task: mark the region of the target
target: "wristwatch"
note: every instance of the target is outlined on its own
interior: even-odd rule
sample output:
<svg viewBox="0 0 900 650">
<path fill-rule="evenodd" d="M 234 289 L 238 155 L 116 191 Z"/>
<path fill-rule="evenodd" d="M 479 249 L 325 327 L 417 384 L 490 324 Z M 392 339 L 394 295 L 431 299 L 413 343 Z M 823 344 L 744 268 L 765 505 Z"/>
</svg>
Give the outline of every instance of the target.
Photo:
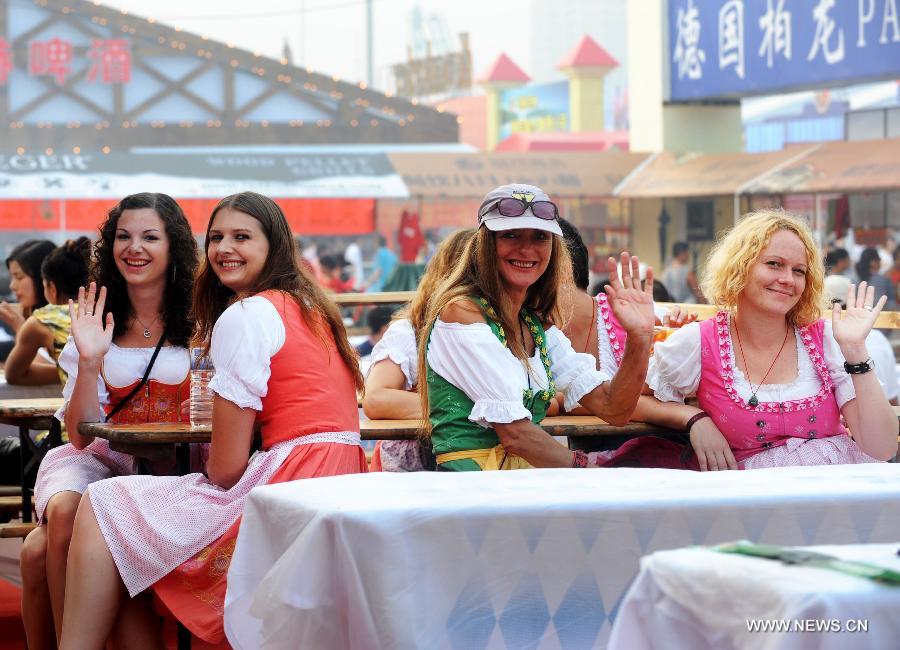
<svg viewBox="0 0 900 650">
<path fill-rule="evenodd" d="M 863 374 L 873 370 L 875 365 L 873 360 L 869 357 L 866 361 L 854 364 L 844 362 L 844 369 L 849 374 Z"/>
</svg>

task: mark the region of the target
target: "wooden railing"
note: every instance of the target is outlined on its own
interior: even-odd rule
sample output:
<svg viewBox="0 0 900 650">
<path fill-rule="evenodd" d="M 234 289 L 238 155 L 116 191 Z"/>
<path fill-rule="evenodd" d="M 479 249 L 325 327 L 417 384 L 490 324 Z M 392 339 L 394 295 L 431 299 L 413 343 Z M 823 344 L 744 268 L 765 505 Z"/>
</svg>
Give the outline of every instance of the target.
<svg viewBox="0 0 900 650">
<path fill-rule="evenodd" d="M 342 306 L 391 304 L 400 304 L 409 302 L 416 293 L 408 290 L 403 292 L 361 293 L 352 293 L 336 294 L 332 296 L 336 303 Z M 658 303 L 656 304 L 663 307 L 670 307 L 679 306 L 684 310 L 698 313 L 700 320 L 704 320 L 713 317 L 720 308 L 714 305 L 696 304 Z M 876 321 L 875 327 L 882 329 L 900 329 L 900 312 L 882 312 Z M 824 310 L 821 315 L 827 319 L 831 319 L 831 310 Z"/>
</svg>

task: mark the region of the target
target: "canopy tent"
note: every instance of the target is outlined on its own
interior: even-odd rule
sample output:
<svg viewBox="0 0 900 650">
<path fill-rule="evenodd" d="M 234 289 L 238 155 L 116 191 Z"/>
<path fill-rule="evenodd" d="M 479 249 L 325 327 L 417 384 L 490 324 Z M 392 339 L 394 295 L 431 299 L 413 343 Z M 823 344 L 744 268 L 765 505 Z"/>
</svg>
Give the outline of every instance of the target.
<svg viewBox="0 0 900 650">
<path fill-rule="evenodd" d="M 410 195 L 423 198 L 448 199 L 481 199 L 488 191 L 501 184 L 518 182 L 538 185 L 552 197 L 611 197 L 617 185 L 647 158 L 649 154 L 618 152 L 541 152 L 540 154 L 510 153 L 433 154 L 429 153 L 389 153 L 388 157 L 393 167 L 402 178 Z"/>
</svg>

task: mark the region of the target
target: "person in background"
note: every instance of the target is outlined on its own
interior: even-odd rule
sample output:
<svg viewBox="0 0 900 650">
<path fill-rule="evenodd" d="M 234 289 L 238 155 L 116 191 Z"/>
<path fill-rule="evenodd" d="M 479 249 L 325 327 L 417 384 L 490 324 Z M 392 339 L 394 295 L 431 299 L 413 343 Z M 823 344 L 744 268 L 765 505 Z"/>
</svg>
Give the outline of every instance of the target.
<svg viewBox="0 0 900 650">
<path fill-rule="evenodd" d="M 374 264 L 375 269 L 370 277 L 366 280 L 366 291 L 371 292 L 380 292 L 398 264 L 398 256 L 388 247 L 386 238 L 380 232 L 377 236 L 378 242 L 378 248 L 375 255 Z"/>
<path fill-rule="evenodd" d="M 350 278 L 352 281 L 352 291 L 359 291 L 364 283 L 364 274 L 362 250 L 357 241 L 352 241 L 345 249 L 343 256 L 346 263 L 350 268 Z"/>
<path fill-rule="evenodd" d="M 77 297 L 78 289 L 87 283 L 90 241 L 86 236 L 71 241 L 53 250 L 44 260 L 41 267 L 43 292 L 49 304 L 34 310 L 18 332 L 15 345 L 6 362 L 4 370 L 8 383 L 26 385 L 65 384 L 67 376 L 64 370 L 58 366 L 58 359 L 69 336 L 71 325 L 68 309 L 68 301 Z M 57 365 L 50 365 L 37 358 L 40 349 L 46 350 Z"/>
<path fill-rule="evenodd" d="M 865 344 L 871 355 L 876 375 L 887 398 L 895 406 L 898 402 L 898 395 L 900 395 L 900 388 L 896 366 L 896 361 L 892 346 L 886 336 L 877 329 L 872 329 L 866 337 Z M 831 304 L 840 304 L 842 308 L 846 308 L 846 300 L 851 284 L 850 280 L 843 276 L 837 275 L 826 276 L 824 283 L 824 292 L 826 300 Z"/>
<path fill-rule="evenodd" d="M 57 246 L 49 240 L 29 240 L 14 248 L 6 259 L 6 265 L 10 274 L 10 291 L 17 297 L 17 303 L 0 302 L 0 319 L 16 334 L 34 310 L 47 304 L 41 277 L 41 266 L 44 260 Z"/>
<path fill-rule="evenodd" d="M 367 340 L 355 347 L 361 358 L 370 355 L 378 342 L 381 341 L 391 321 L 393 312 L 391 308 L 387 306 L 378 306 L 371 309 L 367 315 L 367 324 L 370 330 Z"/>
<path fill-rule="evenodd" d="M 415 295 L 407 307 L 401 310 L 371 354 L 371 362 L 366 377 L 365 391 L 362 404 L 365 415 L 372 420 L 385 419 L 412 419 L 421 420 L 423 416 L 422 403 L 416 391 L 418 382 L 418 340 L 425 328 L 425 319 L 428 302 L 437 286 L 449 275 L 455 263 L 459 260 L 475 233 L 475 229 L 467 228 L 452 233 L 439 244 L 420 281 Z M 372 456 L 371 471 L 417 471 L 434 467 L 434 458 L 426 441 L 395 440 L 378 442 Z"/>
<path fill-rule="evenodd" d="M 884 295 L 887 299 L 884 310 L 895 311 L 897 306 L 895 288 L 888 278 L 880 273 L 881 259 L 877 249 L 869 247 L 864 249 L 856 266 L 856 274 L 860 283 L 865 282 L 873 288 L 876 301 Z"/>
<path fill-rule="evenodd" d="M 425 239 L 421 231 L 419 220 L 419 216 L 417 212 L 404 210 L 401 216 L 401 220 L 397 240 L 399 251 L 399 262 L 402 264 L 410 264 L 415 262 L 419 254 L 419 252 L 425 244 Z"/>
<path fill-rule="evenodd" d="M 853 272 L 851 266 L 851 259 L 849 254 L 844 248 L 835 248 L 826 254 L 824 262 L 826 272 L 826 276 L 839 275 L 846 277 L 852 282 L 854 281 Z"/>
<path fill-rule="evenodd" d="M 787 466 L 875 462 L 893 457 L 897 450 L 897 419 L 873 370 L 866 339 L 887 298 L 874 301 L 874 289 L 863 284 L 847 291 L 845 311 L 835 304 L 830 322 L 822 319 L 824 272 L 820 250 L 805 222 L 780 210 L 762 210 L 747 215 L 717 242 L 706 264 L 703 293 L 723 309 L 713 318 L 686 326 L 656 345 L 647 376 L 648 387 L 672 417 L 666 426 L 681 417 L 679 429 L 689 432 L 692 455 L 685 467 L 703 470 L 746 469 Z M 698 407 L 683 403 L 690 396 L 697 396 Z M 673 460 L 679 461 L 684 450 L 673 449 Z M 844 421 L 854 437 L 848 437 Z"/>
<path fill-rule="evenodd" d="M 321 256 L 320 261 L 323 277 L 322 285 L 335 293 L 346 293 L 354 290 L 354 282 L 352 278 L 344 278 L 344 259 L 339 255 L 329 255 Z"/>
<path fill-rule="evenodd" d="M 280 207 L 269 198 L 249 191 L 223 198 L 212 212 L 207 229 L 204 263 L 195 287 L 196 339 L 203 342 L 216 370 L 209 387 L 214 393 L 212 435 L 206 472 L 179 476 L 122 476 L 91 485 L 78 513 L 71 547 L 61 647 L 101 649 L 118 632 L 128 632 L 130 642 L 115 647 L 163 648 L 163 641 L 150 590 L 194 634 L 210 644 L 224 642 L 223 612 L 228 571 L 247 494 L 256 486 L 317 477 L 366 472 L 366 459 L 360 444 L 356 391 L 363 387 L 357 356 L 350 345 L 338 309 L 308 274 L 299 270 L 290 227 Z M 261 426 L 261 450 L 250 455 L 256 424 Z M 92 338 L 102 339 L 102 327 L 96 322 Z"/>
<path fill-rule="evenodd" d="M 674 243 L 672 247 L 672 259 L 663 274 L 662 281 L 674 302 L 691 304 L 701 302 L 705 302 L 694 272 L 690 265 L 690 248 L 686 242 L 680 241 Z"/>
<path fill-rule="evenodd" d="M 194 329 L 186 307 L 192 299 L 198 247 L 182 209 L 172 198 L 162 194 L 142 193 L 125 197 L 109 211 L 95 244 L 90 287 L 78 289 L 78 313 L 69 302 L 72 334 L 59 356 L 59 367 L 68 374 L 63 391 L 64 405 L 55 416 L 65 423 L 71 443 L 49 450 L 40 464 L 35 489 L 35 508 L 40 525 L 28 535 L 22 547 L 23 615 L 29 649 L 54 648 L 61 632 L 67 576 L 67 560 L 75 513 L 89 484 L 138 471 L 134 456 L 112 450 L 106 440 L 83 437 L 76 429 L 81 421 L 107 421 L 118 424 L 185 421 L 181 406 L 189 394 L 190 355 L 187 348 Z M 86 294 L 92 308 L 100 286 L 96 310 L 84 307 Z M 99 340 L 92 335 L 101 330 Z"/>
</svg>

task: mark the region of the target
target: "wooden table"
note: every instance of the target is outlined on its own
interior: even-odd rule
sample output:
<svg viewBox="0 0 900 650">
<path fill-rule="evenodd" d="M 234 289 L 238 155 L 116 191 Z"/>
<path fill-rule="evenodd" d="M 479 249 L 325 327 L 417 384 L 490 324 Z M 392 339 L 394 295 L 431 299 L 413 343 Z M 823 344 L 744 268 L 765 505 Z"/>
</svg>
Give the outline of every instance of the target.
<svg viewBox="0 0 900 650">
<path fill-rule="evenodd" d="M 53 416 L 56 411 L 63 406 L 63 398 L 41 398 L 0 400 L 0 423 L 18 427 L 21 449 L 21 476 L 22 516 L 23 523 L 31 523 L 31 496 L 26 481 L 27 473 L 40 462 L 49 447 L 62 441 L 48 438 L 46 445 L 38 445 L 31 438 L 29 431 L 50 429 L 57 422 Z M 25 462 L 25 453 L 29 448 L 33 454 L 29 461 Z"/>
<path fill-rule="evenodd" d="M 189 424 L 173 423 L 133 424 L 123 425 L 100 423 L 81 423 L 78 431 L 84 435 L 100 437 L 108 440 L 112 449 L 151 459 L 160 458 L 156 453 L 159 448 L 175 444 L 211 442 L 211 428 L 192 429 Z M 551 435 L 580 437 L 618 435 L 676 435 L 680 433 L 643 423 L 631 423 L 623 427 L 615 427 L 598 418 L 591 416 L 546 417 L 541 426 Z M 419 420 L 362 420 L 360 433 L 363 440 L 400 440 L 417 438 L 421 424 Z"/>
</svg>

